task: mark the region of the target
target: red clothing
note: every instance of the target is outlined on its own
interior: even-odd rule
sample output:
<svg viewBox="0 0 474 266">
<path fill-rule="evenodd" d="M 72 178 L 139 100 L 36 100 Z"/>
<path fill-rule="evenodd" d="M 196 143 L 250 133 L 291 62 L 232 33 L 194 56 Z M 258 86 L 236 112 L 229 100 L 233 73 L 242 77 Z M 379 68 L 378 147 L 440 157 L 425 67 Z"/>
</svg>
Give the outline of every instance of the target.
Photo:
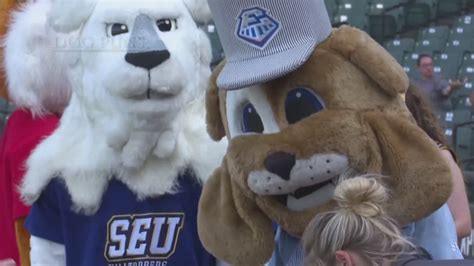
<svg viewBox="0 0 474 266">
<path fill-rule="evenodd" d="M 2 137 L 0 143 L 0 260 L 8 258 L 13 258 L 18 266 L 20 263 L 15 234 L 14 221 L 28 215 L 29 208 L 22 203 L 17 189 L 20 184 L 25 171 L 25 163 L 30 154 L 33 150 L 41 141 L 55 130 L 59 122 L 59 117 L 55 115 L 49 115 L 39 118 L 40 117 L 33 118 L 32 113 L 27 110 L 18 109 L 13 112 L 8 120 Z"/>
</svg>

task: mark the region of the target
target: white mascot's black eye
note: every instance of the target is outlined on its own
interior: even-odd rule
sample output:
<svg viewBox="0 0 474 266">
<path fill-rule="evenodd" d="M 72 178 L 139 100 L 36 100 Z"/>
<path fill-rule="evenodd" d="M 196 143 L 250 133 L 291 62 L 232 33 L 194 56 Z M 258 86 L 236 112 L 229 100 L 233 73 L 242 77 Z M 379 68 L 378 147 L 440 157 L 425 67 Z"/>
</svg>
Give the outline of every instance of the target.
<svg viewBox="0 0 474 266">
<path fill-rule="evenodd" d="M 159 21 L 158 19 L 156 23 L 159 30 L 159 31 L 164 32 L 168 32 L 176 29 L 177 28 L 176 21 L 175 19 L 160 19 Z"/>
<path fill-rule="evenodd" d="M 108 25 L 107 30 L 108 35 L 111 36 L 115 36 L 127 33 L 129 32 L 128 26 L 124 24 L 116 23 Z"/>
</svg>

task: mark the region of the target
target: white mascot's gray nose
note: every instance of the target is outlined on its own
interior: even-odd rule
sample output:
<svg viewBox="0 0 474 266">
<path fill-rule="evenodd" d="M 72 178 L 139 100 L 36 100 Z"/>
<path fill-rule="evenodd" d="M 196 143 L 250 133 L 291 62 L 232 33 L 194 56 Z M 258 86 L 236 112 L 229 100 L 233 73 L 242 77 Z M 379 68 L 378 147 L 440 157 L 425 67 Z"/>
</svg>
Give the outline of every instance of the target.
<svg viewBox="0 0 474 266">
<path fill-rule="evenodd" d="M 148 16 L 141 14 L 136 18 L 134 26 L 128 46 L 128 51 L 125 57 L 126 61 L 134 66 L 150 70 L 163 63 L 170 57 L 170 53 L 156 31 L 155 26 L 155 22 Z"/>
</svg>

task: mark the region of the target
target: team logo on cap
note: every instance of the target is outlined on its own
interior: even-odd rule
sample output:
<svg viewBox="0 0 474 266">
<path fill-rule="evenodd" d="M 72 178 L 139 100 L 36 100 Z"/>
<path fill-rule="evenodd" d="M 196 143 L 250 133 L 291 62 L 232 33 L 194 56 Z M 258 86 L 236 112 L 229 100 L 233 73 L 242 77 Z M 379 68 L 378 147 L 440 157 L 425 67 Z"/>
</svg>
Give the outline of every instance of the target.
<svg viewBox="0 0 474 266">
<path fill-rule="evenodd" d="M 276 35 L 281 28 L 281 24 L 274 18 L 270 16 L 268 11 L 260 7 L 255 7 L 243 10 L 238 17 L 238 23 L 236 31 L 236 36 L 243 41 L 259 49 L 264 49 Z"/>
</svg>

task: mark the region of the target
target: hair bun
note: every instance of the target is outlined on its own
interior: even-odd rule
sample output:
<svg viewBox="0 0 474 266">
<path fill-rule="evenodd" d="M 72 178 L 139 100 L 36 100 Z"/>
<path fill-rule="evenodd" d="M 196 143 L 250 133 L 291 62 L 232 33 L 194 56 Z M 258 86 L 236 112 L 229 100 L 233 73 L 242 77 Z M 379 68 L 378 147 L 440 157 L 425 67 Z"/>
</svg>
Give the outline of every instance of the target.
<svg viewBox="0 0 474 266">
<path fill-rule="evenodd" d="M 381 215 L 384 213 L 382 206 L 382 204 L 386 202 L 388 197 L 385 187 L 374 178 L 369 176 L 364 176 L 360 177 L 357 177 L 345 180 L 338 185 L 335 190 L 334 198 L 341 208 L 348 209 L 358 215 L 365 217 L 373 217 Z"/>
</svg>

